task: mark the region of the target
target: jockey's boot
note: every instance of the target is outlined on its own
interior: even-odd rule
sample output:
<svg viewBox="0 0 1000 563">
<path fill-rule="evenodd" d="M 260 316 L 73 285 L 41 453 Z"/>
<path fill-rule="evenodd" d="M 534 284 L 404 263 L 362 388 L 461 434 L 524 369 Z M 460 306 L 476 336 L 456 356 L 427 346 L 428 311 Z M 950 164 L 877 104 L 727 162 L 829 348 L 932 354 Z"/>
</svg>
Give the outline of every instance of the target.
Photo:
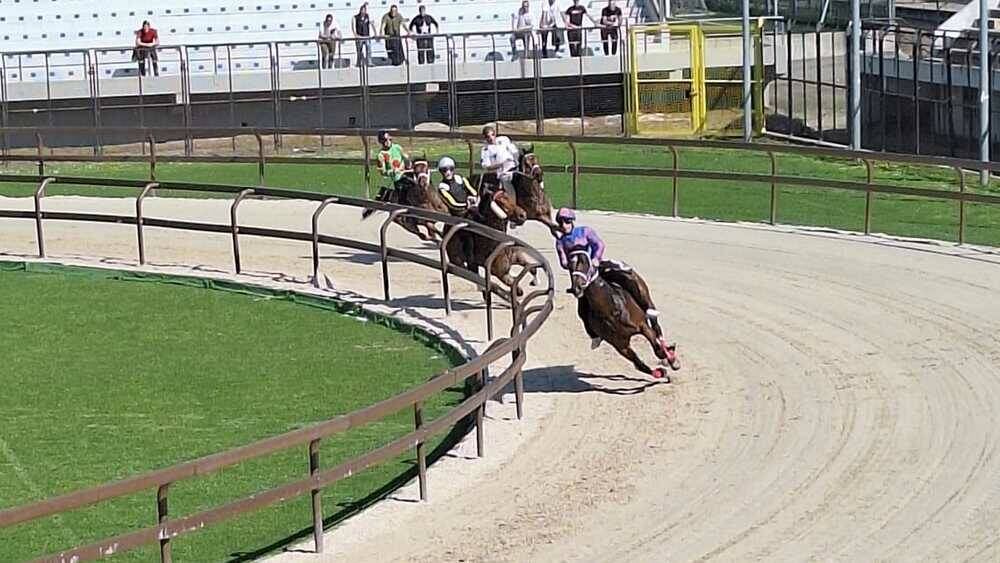
<svg viewBox="0 0 1000 563">
<path fill-rule="evenodd" d="M 602 338 L 599 337 L 595 337 L 591 339 L 591 349 L 594 350 L 598 348 L 602 342 Z"/>
</svg>

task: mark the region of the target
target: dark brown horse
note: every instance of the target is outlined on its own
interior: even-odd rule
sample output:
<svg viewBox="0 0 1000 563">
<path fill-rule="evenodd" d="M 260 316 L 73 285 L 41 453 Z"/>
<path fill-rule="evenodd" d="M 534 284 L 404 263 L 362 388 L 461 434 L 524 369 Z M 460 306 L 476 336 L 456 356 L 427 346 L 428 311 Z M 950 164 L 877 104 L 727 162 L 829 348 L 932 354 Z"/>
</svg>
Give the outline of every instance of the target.
<svg viewBox="0 0 1000 563">
<path fill-rule="evenodd" d="M 569 254 L 569 269 L 571 273 L 571 290 L 578 300 L 578 312 L 587 333 L 598 344 L 603 340 L 613 346 L 617 352 L 632 362 L 636 369 L 655 378 L 666 377 L 666 371 L 662 366 L 652 369 L 641 360 L 631 346 L 631 339 L 636 335 L 642 335 L 650 344 L 656 357 L 676 371 L 680 366 L 676 356 L 675 345 L 667 345 L 657 322 L 648 320 L 646 311 L 651 303 L 645 283 L 635 275 L 641 286 L 638 291 L 647 293 L 640 298 L 648 302 L 644 308 L 629 291 L 618 284 L 607 281 L 593 264 L 589 252 L 577 249 Z"/>
<path fill-rule="evenodd" d="M 402 205 L 448 214 L 448 208 L 442 200 L 439 193 L 431 184 L 429 163 L 426 159 L 418 159 L 413 162 L 410 170 L 405 171 L 397 189 L 383 188 L 376 198 L 377 201 Z M 398 218 L 394 221 L 408 231 L 413 233 L 423 240 L 433 240 L 440 239 L 442 234 L 433 221 L 404 216 Z M 367 209 L 362 212 L 362 219 L 367 219 L 375 211 Z M 426 230 L 426 234 L 418 229 L 422 226 Z"/>
<path fill-rule="evenodd" d="M 511 196 L 502 190 L 488 190 L 481 192 L 479 205 L 469 211 L 469 219 L 501 232 L 506 232 L 509 223 L 523 224 L 526 219 L 525 211 L 519 207 Z M 450 240 L 446 250 L 450 262 L 477 273 L 480 267 L 485 268 L 487 259 L 500 243 L 495 240 L 467 231 L 461 231 Z M 509 247 L 500 252 L 494 260 L 490 273 L 509 287 L 513 286 L 514 278 L 510 271 L 515 265 L 530 270 L 534 279 L 540 265 L 531 258 L 523 248 Z M 523 293 L 518 288 L 518 296 Z"/>
<path fill-rule="evenodd" d="M 528 219 L 538 221 L 548 226 L 554 236 L 558 236 L 558 226 L 553 218 L 552 205 L 544 189 L 544 174 L 539 159 L 533 150 L 533 146 L 529 145 L 524 149 L 519 161 L 519 166 L 513 180 L 518 205 L 525 209 Z"/>
</svg>

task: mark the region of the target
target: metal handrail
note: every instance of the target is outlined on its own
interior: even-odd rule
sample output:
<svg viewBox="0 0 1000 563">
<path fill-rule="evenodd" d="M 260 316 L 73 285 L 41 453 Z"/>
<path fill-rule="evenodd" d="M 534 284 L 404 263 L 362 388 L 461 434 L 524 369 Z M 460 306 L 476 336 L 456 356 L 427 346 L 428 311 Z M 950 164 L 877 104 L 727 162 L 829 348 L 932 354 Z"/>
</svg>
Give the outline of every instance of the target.
<svg viewBox="0 0 1000 563">
<path fill-rule="evenodd" d="M 39 179 L 35 211 L 0 209 L 0 217 L 42 219 L 110 223 L 221 233 L 229 232 L 233 235 L 236 272 L 240 270 L 236 235 L 241 234 L 331 244 L 402 259 L 427 267 L 442 269 L 448 266 L 436 260 L 386 246 L 384 235 L 379 245 L 318 234 L 315 223 L 321 210 L 331 204 L 390 212 L 391 217 L 404 213 L 463 228 L 506 245 L 522 248 L 545 270 L 549 287 L 543 309 L 532 308 L 533 317 L 515 336 L 495 341 L 485 352 L 465 364 L 445 371 L 426 383 L 368 407 L 317 424 L 156 471 L 10 509 L 0 511 L 0 529 L 84 507 L 103 501 L 156 488 L 158 524 L 138 531 L 75 548 L 44 558 L 48 561 L 87 561 L 159 541 L 162 561 L 170 561 L 170 539 L 288 498 L 312 491 L 314 501 L 311 509 L 314 530 L 322 531 L 322 512 L 316 503 L 316 492 L 325 486 L 412 448 L 417 448 L 422 498 L 426 498 L 426 470 L 422 445 L 432 435 L 440 433 L 475 411 L 481 411 L 484 403 L 521 375 L 525 344 L 553 310 L 554 278 L 551 269 L 538 251 L 509 235 L 441 214 L 355 198 L 295 190 L 258 187 L 172 183 L 155 184 L 145 181 L 47 176 Z M 177 519 L 168 519 L 166 509 L 170 484 L 304 444 L 308 449 L 310 468 L 309 477 L 222 506 Z M 415 430 L 389 444 L 325 470 L 318 468 L 318 441 L 407 408 L 419 413 L 419 405 L 428 397 L 472 377 L 479 377 L 492 364 L 510 354 L 516 354 L 502 375 L 435 421 L 424 423 L 421 416 L 415 416 Z M 70 184 L 84 183 L 141 189 L 134 215 L 41 211 L 40 202 L 44 186 L 53 181 Z M 237 196 L 232 205 L 230 225 L 142 217 L 141 201 L 153 187 L 198 192 L 230 193 Z M 250 195 L 265 197 L 317 201 L 321 206 L 311 214 L 315 224 L 309 232 L 238 226 L 235 215 L 238 202 Z M 519 305 L 514 301 L 516 319 L 522 319 L 531 313 L 523 310 L 531 302 L 527 299 Z M 488 288 L 487 280 L 467 271 L 460 276 Z M 25 177 L 2 175 L 0 182 L 24 181 Z M 322 551 L 322 533 L 315 533 L 316 551 Z M 140 256 L 145 259 L 145 250 L 140 237 Z M 482 440 L 482 427 L 477 427 L 477 439 Z"/>
</svg>

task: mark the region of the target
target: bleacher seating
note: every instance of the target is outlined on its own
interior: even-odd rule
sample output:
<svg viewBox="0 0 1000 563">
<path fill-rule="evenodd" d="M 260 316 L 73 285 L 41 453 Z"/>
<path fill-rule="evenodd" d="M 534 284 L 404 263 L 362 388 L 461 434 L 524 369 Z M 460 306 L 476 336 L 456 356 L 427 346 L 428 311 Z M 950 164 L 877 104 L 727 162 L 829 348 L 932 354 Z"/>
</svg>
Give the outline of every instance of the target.
<svg viewBox="0 0 1000 563">
<path fill-rule="evenodd" d="M 100 79 L 136 75 L 135 65 L 131 60 L 135 30 L 147 19 L 158 30 L 162 48 L 158 51 L 161 75 L 179 74 L 181 62 L 186 61 L 191 74 L 264 71 L 274 59 L 281 71 L 316 69 L 317 47 L 313 42 L 325 14 L 333 14 L 346 38 L 353 37 L 350 22 L 364 0 L 313 1 L 301 0 L 167 0 L 139 4 L 133 0 L 106 0 L 98 3 L 84 0 L 0 0 L 0 50 L 3 54 L 3 76 L 6 81 L 63 80 L 83 80 L 90 64 Z M 509 32 L 511 14 L 520 6 L 520 0 L 373 0 L 368 2 L 370 18 L 376 26 L 391 4 L 397 4 L 405 19 L 413 17 L 422 3 L 440 23 L 442 33 L 487 32 Z M 511 60 L 512 54 L 507 36 L 469 38 L 461 42 L 461 57 L 466 61 Z M 355 59 L 353 44 L 345 41 L 340 64 L 348 64 Z M 380 43 L 372 47 L 376 64 L 386 57 Z M 590 0 L 591 13 L 599 13 L 603 0 Z M 543 0 L 532 0 L 532 11 L 536 19 Z M 445 40 L 439 37 L 435 42 L 439 55 L 444 52 Z M 240 44 L 240 48 L 210 47 L 214 44 Z M 628 12 L 625 1 L 621 3 L 624 12 Z"/>
</svg>

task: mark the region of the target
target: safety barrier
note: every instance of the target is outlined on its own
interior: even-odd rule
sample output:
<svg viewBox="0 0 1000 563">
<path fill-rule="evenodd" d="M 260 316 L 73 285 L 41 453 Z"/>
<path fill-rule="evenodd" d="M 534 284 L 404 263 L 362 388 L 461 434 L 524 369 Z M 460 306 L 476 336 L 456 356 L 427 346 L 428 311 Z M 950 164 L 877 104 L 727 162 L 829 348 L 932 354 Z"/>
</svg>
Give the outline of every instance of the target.
<svg viewBox="0 0 1000 563">
<path fill-rule="evenodd" d="M 323 516 L 321 498 L 323 488 L 373 465 L 389 460 L 411 448 L 416 451 L 420 497 L 427 500 L 425 442 L 470 416 L 474 416 L 478 456 L 484 455 L 483 420 L 487 401 L 513 383 L 518 418 L 523 416 L 525 345 L 553 310 L 554 282 L 552 271 L 539 252 L 515 238 L 480 225 L 425 211 L 349 197 L 273 188 L 50 176 L 33 177 L 37 182 L 34 211 L 0 209 L 0 218 L 35 220 L 39 258 L 46 256 L 44 222 L 63 221 L 136 225 L 138 265 L 146 264 L 147 249 L 143 231 L 150 227 L 232 235 L 233 270 L 241 273 L 240 237 L 253 236 L 312 243 L 313 280 L 320 278 L 319 244 L 326 244 L 377 254 L 381 262 L 384 298 L 390 300 L 389 259 L 394 258 L 441 271 L 445 307 L 450 312 L 449 274 L 478 284 L 488 292 L 509 300 L 512 318 L 510 336 L 495 340 L 481 355 L 395 397 L 308 427 L 145 474 L 10 509 L 0 511 L 0 529 L 78 509 L 147 490 L 156 490 L 157 525 L 46 556 L 40 560 L 65 562 L 97 559 L 158 542 L 161 561 L 171 562 L 171 542 L 178 537 L 290 498 L 310 494 L 315 551 L 323 552 Z M 488 279 L 449 263 L 443 250 L 439 260 L 388 246 L 385 233 L 393 220 L 402 217 L 428 219 L 452 226 L 451 234 L 462 230 L 497 241 L 498 248 L 521 247 L 543 268 L 549 286 L 518 296 L 518 290 L 526 272 L 521 272 L 510 291 L 499 288 Z M 305 447 L 309 465 L 308 476 L 233 502 L 179 518 L 169 518 L 170 486 L 181 481 L 201 477 L 227 467 L 296 447 Z M 80 185 L 97 183 L 138 190 L 135 215 L 121 215 L 48 211 L 43 209 L 45 189 L 54 183 Z M 329 468 L 320 466 L 320 442 L 407 409 L 412 409 L 415 430 L 387 444 Z M 229 225 L 146 217 L 143 213 L 143 201 L 154 188 L 233 195 Z M 238 212 L 241 203 L 249 196 L 316 201 L 309 232 L 240 226 Z M 331 204 L 389 212 L 382 225 L 378 244 L 320 233 L 319 218 Z M 430 396 L 472 379 L 479 389 L 441 417 L 428 423 L 423 420 L 422 404 Z M 493 341 L 492 299 L 486 299 L 487 331 Z M 26 176 L 4 175 L 0 182 L 24 182 Z M 486 272 L 490 271 L 498 250 L 487 259 Z M 489 377 L 490 367 L 503 370 L 496 377 Z"/>
</svg>

